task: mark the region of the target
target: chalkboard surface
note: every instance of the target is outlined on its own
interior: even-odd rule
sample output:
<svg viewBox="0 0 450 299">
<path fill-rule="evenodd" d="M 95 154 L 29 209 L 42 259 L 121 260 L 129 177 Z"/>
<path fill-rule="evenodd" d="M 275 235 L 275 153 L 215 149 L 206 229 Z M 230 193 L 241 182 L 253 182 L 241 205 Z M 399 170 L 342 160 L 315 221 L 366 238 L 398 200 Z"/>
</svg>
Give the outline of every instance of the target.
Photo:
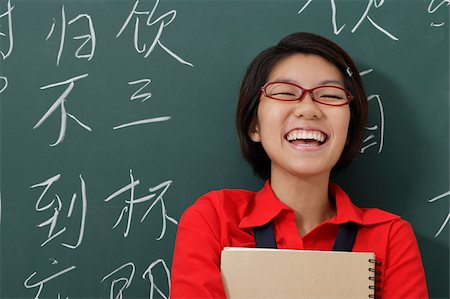
<svg viewBox="0 0 450 299">
<path fill-rule="evenodd" d="M 449 2 L 444 0 L 393 0 L 389 1 L 261 0 L 166 0 L 106 1 L 0 0 L 0 104 L 1 136 L 0 221 L 0 298 L 167 298 L 170 286 L 168 282 L 177 223 L 183 211 L 202 193 L 219 188 L 242 188 L 257 190 L 262 184 L 240 157 L 234 125 L 234 113 L 239 85 L 246 66 L 257 53 L 293 31 L 310 31 L 329 37 L 347 49 L 357 62 L 367 89 L 370 111 L 365 141 L 356 161 L 336 179 L 359 206 L 378 207 L 400 215 L 413 225 L 421 247 L 431 298 L 449 298 L 449 254 Z"/>
</svg>

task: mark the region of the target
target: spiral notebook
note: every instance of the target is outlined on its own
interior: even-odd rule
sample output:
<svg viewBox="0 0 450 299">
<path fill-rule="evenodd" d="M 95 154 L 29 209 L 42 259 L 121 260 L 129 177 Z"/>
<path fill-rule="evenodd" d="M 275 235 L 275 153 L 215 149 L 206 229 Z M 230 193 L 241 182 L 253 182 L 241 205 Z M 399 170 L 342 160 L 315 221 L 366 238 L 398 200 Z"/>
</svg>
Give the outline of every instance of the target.
<svg viewBox="0 0 450 299">
<path fill-rule="evenodd" d="M 374 289 L 375 253 L 323 251 L 286 250 L 280 249 L 230 248 L 223 249 L 221 256 L 221 266 L 222 278 L 227 297 L 231 299 L 268 298 L 290 298 L 351 299 L 374 298 Z"/>
</svg>

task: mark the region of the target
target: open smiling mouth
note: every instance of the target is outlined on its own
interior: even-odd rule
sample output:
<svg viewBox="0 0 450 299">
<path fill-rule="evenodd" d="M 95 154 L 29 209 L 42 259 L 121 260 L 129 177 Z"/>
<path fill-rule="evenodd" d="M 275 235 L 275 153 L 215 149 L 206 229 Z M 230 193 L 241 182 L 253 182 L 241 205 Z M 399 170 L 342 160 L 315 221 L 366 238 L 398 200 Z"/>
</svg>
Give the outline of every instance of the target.
<svg viewBox="0 0 450 299">
<path fill-rule="evenodd" d="M 327 141 L 327 137 L 328 138 L 326 134 L 320 131 L 314 130 L 295 130 L 290 132 L 285 136 L 286 140 L 292 144 L 302 146 L 319 146 L 323 144 Z"/>
</svg>

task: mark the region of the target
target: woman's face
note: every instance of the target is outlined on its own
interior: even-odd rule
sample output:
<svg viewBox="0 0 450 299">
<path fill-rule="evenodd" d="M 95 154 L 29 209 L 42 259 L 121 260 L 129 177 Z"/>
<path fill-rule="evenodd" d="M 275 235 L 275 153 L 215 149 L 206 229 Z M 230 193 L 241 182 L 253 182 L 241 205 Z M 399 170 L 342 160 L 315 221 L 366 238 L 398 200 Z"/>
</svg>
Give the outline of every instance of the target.
<svg viewBox="0 0 450 299">
<path fill-rule="evenodd" d="M 329 174 L 339 158 L 346 143 L 350 116 L 350 110 L 348 105 L 338 106 L 328 106 L 313 101 L 310 94 L 306 93 L 300 101 L 287 102 L 275 100 L 262 95 L 260 101 L 257 113 L 257 121 L 253 124 L 249 133 L 251 139 L 255 142 L 261 142 L 264 149 L 271 160 L 271 170 L 272 176 L 280 174 L 284 175 L 305 176 L 324 174 Z M 267 82 L 282 81 L 294 83 L 304 88 L 309 89 L 322 85 L 331 85 L 344 88 L 344 80 L 336 67 L 320 56 L 309 54 L 294 54 L 282 60 L 276 64 L 269 75 Z"/>
</svg>

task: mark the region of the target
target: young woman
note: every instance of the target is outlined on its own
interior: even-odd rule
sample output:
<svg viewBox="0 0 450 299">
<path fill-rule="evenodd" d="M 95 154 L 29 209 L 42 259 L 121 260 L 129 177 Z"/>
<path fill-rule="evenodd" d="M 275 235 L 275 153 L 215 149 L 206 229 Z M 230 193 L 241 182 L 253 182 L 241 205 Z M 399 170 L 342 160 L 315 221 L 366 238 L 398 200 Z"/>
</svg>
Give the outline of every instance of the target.
<svg viewBox="0 0 450 299">
<path fill-rule="evenodd" d="M 278 44 L 263 51 L 251 62 L 242 82 L 236 120 L 242 155 L 251 165 L 256 173 L 266 181 L 262 189 L 256 193 L 243 190 L 223 190 L 211 192 L 201 197 L 183 214 L 178 227 L 172 270 L 171 298 L 225 298 L 220 271 L 220 255 L 223 247 L 256 247 L 255 231 L 264 226 L 275 237 L 276 247 L 282 249 L 328 250 L 336 249 L 338 231 L 348 223 L 352 223 L 356 237 L 348 250 L 358 252 L 375 252 L 377 260 L 376 295 L 384 299 L 393 298 L 428 298 L 425 277 L 417 242 L 410 224 L 395 215 L 376 209 L 366 209 L 355 206 L 340 187 L 330 182 L 330 176 L 351 161 L 359 149 L 363 138 L 367 115 L 367 100 L 358 71 L 349 55 L 336 44 L 318 35 L 307 33 L 294 33 L 282 39 Z"/>
</svg>

